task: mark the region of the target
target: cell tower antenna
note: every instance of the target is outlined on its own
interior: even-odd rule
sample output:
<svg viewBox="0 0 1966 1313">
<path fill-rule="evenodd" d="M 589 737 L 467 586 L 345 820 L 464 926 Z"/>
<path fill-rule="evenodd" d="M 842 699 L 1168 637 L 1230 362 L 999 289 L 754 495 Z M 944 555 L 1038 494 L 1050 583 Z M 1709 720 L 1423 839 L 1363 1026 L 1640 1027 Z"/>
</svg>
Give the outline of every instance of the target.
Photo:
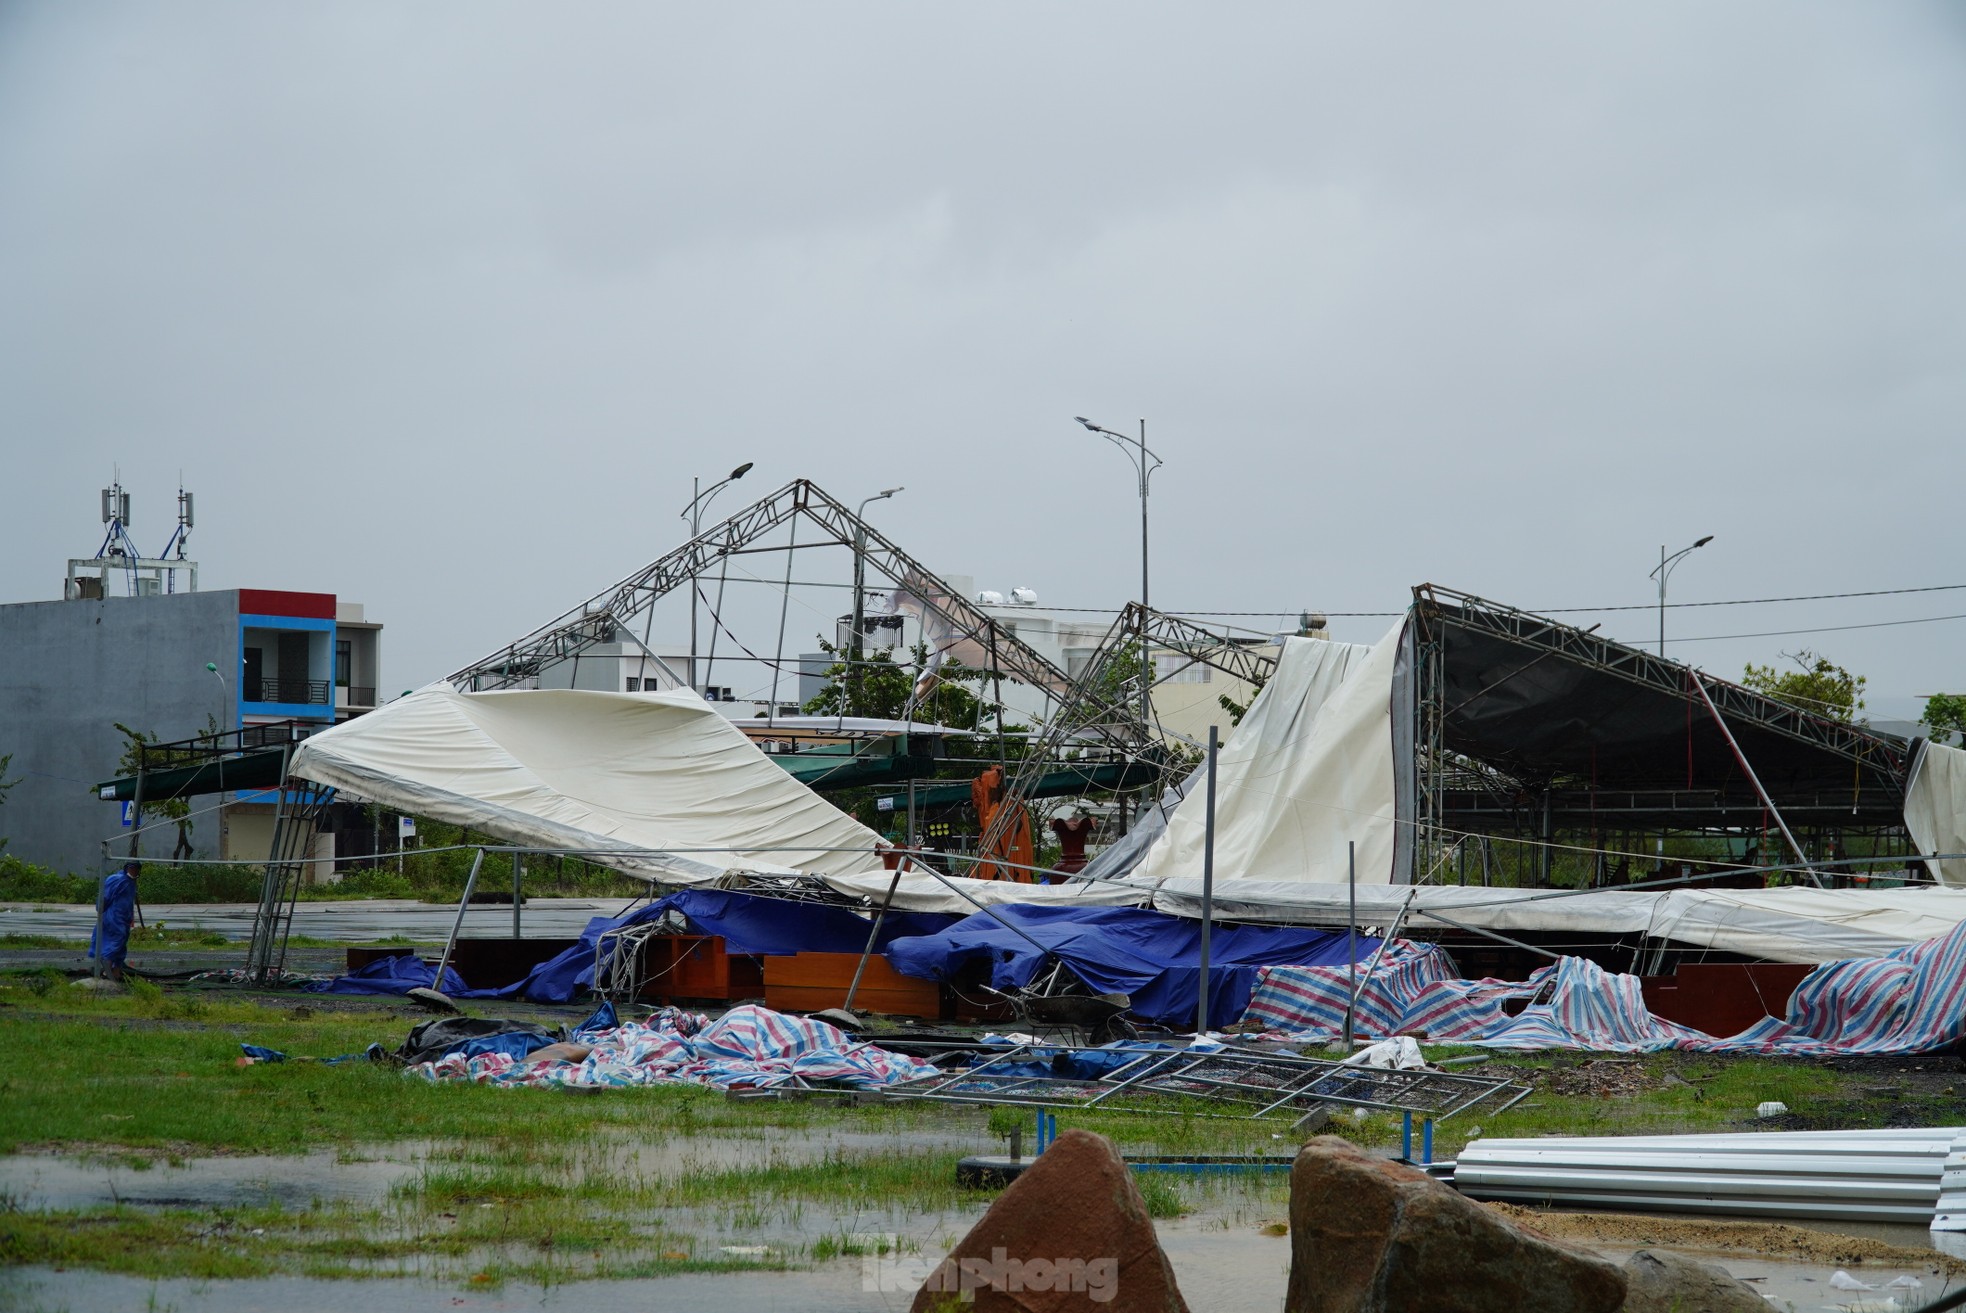
<svg viewBox="0 0 1966 1313">
<path fill-rule="evenodd" d="M 93 558 L 70 558 L 63 596 L 71 600 L 102 599 L 112 595 L 111 581 L 119 576 L 125 580 L 126 596 L 137 597 L 175 593 L 180 570 L 188 574 L 188 591 L 197 592 L 197 564 L 187 558 L 188 534 L 194 523 L 194 495 L 183 488 L 180 477 L 176 527 L 159 558 L 147 558 L 137 546 L 128 531 L 131 520 L 131 498 L 120 482 L 120 465 L 113 465 L 112 484 L 100 490 L 99 511 L 106 532 Z"/>
</svg>

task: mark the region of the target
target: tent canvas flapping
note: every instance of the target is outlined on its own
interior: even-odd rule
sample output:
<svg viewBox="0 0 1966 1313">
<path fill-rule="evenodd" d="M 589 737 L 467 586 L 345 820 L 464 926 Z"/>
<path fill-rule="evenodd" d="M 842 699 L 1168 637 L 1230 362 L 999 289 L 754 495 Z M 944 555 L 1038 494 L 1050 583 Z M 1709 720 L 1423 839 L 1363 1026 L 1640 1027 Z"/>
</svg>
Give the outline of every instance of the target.
<svg viewBox="0 0 1966 1313">
<path fill-rule="evenodd" d="M 295 754 L 291 774 L 371 802 L 482 831 L 511 844 L 593 852 L 595 862 L 669 885 L 700 885 L 741 873 L 834 875 L 878 870 L 878 837 L 771 762 L 740 730 L 692 691 L 630 694 L 566 689 L 464 693 L 439 683 L 302 742 Z"/>
<path fill-rule="evenodd" d="M 1219 753 L 1214 870 L 1218 881 L 1258 880 L 1345 883 L 1349 844 L 1355 844 L 1358 882 L 1383 886 L 1393 879 L 1397 822 L 1392 725 L 1392 688 L 1402 629 L 1399 625 L 1372 647 L 1312 639 L 1286 639 L 1275 673 Z M 1135 881 L 1201 876 L 1206 829 L 1206 776 L 1192 782 L 1162 833 L 1131 874 Z"/>
</svg>

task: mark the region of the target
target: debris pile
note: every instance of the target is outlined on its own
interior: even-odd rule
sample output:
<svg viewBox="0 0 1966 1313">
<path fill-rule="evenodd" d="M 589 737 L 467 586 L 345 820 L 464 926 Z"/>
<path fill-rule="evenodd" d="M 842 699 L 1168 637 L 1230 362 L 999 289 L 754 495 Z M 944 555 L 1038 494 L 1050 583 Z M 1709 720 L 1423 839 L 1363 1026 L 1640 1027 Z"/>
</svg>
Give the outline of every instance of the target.
<svg viewBox="0 0 1966 1313">
<path fill-rule="evenodd" d="M 693 1083 L 723 1089 L 813 1088 L 821 1086 L 872 1088 L 935 1074 L 932 1064 L 850 1039 L 845 1033 L 825 1023 L 748 1004 L 734 1009 L 713 1022 L 701 1015 L 668 1007 L 641 1022 L 616 1022 L 611 1007 L 574 1030 L 569 1044 L 540 1045 L 522 1055 L 503 1050 L 472 1052 L 456 1049 L 436 1059 L 412 1064 L 407 1071 L 431 1080 L 465 1080 L 494 1085 L 593 1088 Z"/>
</svg>

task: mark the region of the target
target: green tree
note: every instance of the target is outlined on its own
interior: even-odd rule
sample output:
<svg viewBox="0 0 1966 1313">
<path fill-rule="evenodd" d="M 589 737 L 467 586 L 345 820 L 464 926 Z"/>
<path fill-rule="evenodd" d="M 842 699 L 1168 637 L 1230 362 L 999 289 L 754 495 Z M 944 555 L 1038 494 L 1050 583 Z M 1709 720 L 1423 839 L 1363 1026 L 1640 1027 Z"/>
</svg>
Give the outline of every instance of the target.
<svg viewBox="0 0 1966 1313">
<path fill-rule="evenodd" d="M 827 685 L 802 707 L 809 714 L 858 716 L 899 720 L 912 715 L 915 720 L 962 729 L 978 729 L 983 718 L 983 700 L 967 685 L 980 685 L 987 673 L 952 661 L 943 664 L 936 686 L 917 703 L 913 701 L 916 684 L 927 663 L 926 647 L 917 644 L 910 664 L 896 663 L 890 650 L 863 651 L 858 671 L 851 671 L 841 650 L 821 639 L 821 649 L 838 658 L 826 671 Z"/>
<path fill-rule="evenodd" d="M 1848 723 L 1864 708 L 1863 693 L 1868 677 L 1854 675 L 1815 652 L 1805 649 L 1799 652 L 1781 654 L 1797 667 L 1793 670 L 1783 670 L 1773 666 L 1747 665 L 1742 681 L 1745 687 L 1810 712 Z"/>
<path fill-rule="evenodd" d="M 184 754 L 184 762 L 179 762 L 175 753 L 164 754 L 162 760 L 154 753 L 145 761 L 144 747 L 158 742 L 156 734 L 135 729 L 116 721 L 113 726 L 126 737 L 125 747 L 118 764 L 119 774 L 124 777 L 134 776 L 147 765 L 150 769 L 191 763 L 197 760 L 196 754 Z M 190 818 L 190 802 L 183 798 L 145 800 L 140 810 L 144 816 L 158 817 L 174 821 L 177 828 L 177 841 L 173 853 L 173 859 L 187 859 L 193 855 L 190 839 L 193 823 Z M 216 734 L 216 723 L 208 716 L 208 729 Z"/>
<path fill-rule="evenodd" d="M 1218 705 L 1230 714 L 1232 727 L 1239 725 L 1267 681 L 1259 678 L 1251 686 L 1249 703 L 1238 703 L 1226 694 L 1218 695 Z"/>
<path fill-rule="evenodd" d="M 1955 735 L 1966 735 L 1966 694 L 1941 694 L 1933 694 L 1928 700 L 1919 722 L 1929 727 L 1933 741 L 1944 742 Z M 0 759 L 0 773 L 4 773 L 5 759 Z"/>
</svg>

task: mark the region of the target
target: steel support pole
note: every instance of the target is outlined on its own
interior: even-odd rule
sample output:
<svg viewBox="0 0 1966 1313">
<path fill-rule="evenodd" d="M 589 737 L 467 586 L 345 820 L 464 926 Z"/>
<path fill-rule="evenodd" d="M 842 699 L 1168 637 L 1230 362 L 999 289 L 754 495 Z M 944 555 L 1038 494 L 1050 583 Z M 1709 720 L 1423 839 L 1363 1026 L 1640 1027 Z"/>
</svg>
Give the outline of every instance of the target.
<svg viewBox="0 0 1966 1313">
<path fill-rule="evenodd" d="M 511 855 L 512 865 L 512 932 L 514 940 L 522 937 L 521 907 L 522 901 L 522 880 L 524 856 L 523 852 L 515 852 Z"/>
<path fill-rule="evenodd" d="M 1206 797 L 1202 902 L 1202 921 L 1199 954 L 1199 987 L 1197 1036 L 1207 1034 L 1209 1019 L 1210 961 L 1213 908 L 1214 851 L 1216 822 L 1216 787 L 1219 729 L 1212 723 L 1209 728 L 1207 751 L 1208 773 Z"/>
<path fill-rule="evenodd" d="M 442 992 L 444 973 L 452 956 L 461 928 L 462 922 L 475 888 L 475 883 L 485 858 L 484 848 L 478 848 L 469 871 L 456 916 L 435 974 L 432 987 L 438 992 Z"/>
<path fill-rule="evenodd" d="M 697 661 L 698 637 L 698 587 L 695 575 L 693 571 L 689 578 L 690 598 L 690 629 L 689 680 L 692 691 L 700 691 Z M 692 543 L 700 536 L 700 477 L 692 477 L 693 498 L 691 505 Z"/>
<path fill-rule="evenodd" d="M 1704 678 L 1697 671 L 1688 671 L 1695 687 L 1739 764 L 1801 865 L 1817 887 L 1823 887 L 1821 876 L 1814 869 L 1809 859 L 1746 758 L 1704 686 Z"/>
<path fill-rule="evenodd" d="M 1665 614 L 1667 562 L 1667 549 L 1662 543 L 1659 573 L 1658 602 L 1658 656 L 1664 658 L 1665 632 Z"/>
<path fill-rule="evenodd" d="M 1142 569 L 1140 638 L 1142 667 L 1141 716 L 1143 730 L 1149 730 L 1154 723 L 1151 714 L 1152 662 L 1148 643 L 1147 616 L 1150 607 L 1149 588 L 1149 532 L 1148 509 L 1150 471 L 1145 443 L 1145 421 L 1143 417 L 1139 422 L 1139 467 L 1141 511 Z"/>
<path fill-rule="evenodd" d="M 852 626 L 849 643 L 846 686 L 848 694 L 842 715 L 859 715 L 856 692 L 860 686 L 862 647 L 865 540 L 865 527 L 856 527 L 853 551 L 853 593 L 851 613 Z M 861 511 L 866 507 L 863 501 Z"/>
<path fill-rule="evenodd" d="M 842 1010 L 851 1014 L 853 1001 L 869 960 L 874 951 L 883 922 L 898 889 L 898 884 L 908 859 L 904 857 L 897 862 L 888 891 L 873 920 L 867 940 L 842 1005 Z"/>
<path fill-rule="evenodd" d="M 1358 991 L 1356 949 L 1357 931 L 1355 841 L 1348 841 L 1348 1000 L 1344 1019 L 1342 1039 L 1344 1050 L 1349 1053 L 1353 1044 L 1355 1032 L 1355 1010 Z"/>
</svg>

